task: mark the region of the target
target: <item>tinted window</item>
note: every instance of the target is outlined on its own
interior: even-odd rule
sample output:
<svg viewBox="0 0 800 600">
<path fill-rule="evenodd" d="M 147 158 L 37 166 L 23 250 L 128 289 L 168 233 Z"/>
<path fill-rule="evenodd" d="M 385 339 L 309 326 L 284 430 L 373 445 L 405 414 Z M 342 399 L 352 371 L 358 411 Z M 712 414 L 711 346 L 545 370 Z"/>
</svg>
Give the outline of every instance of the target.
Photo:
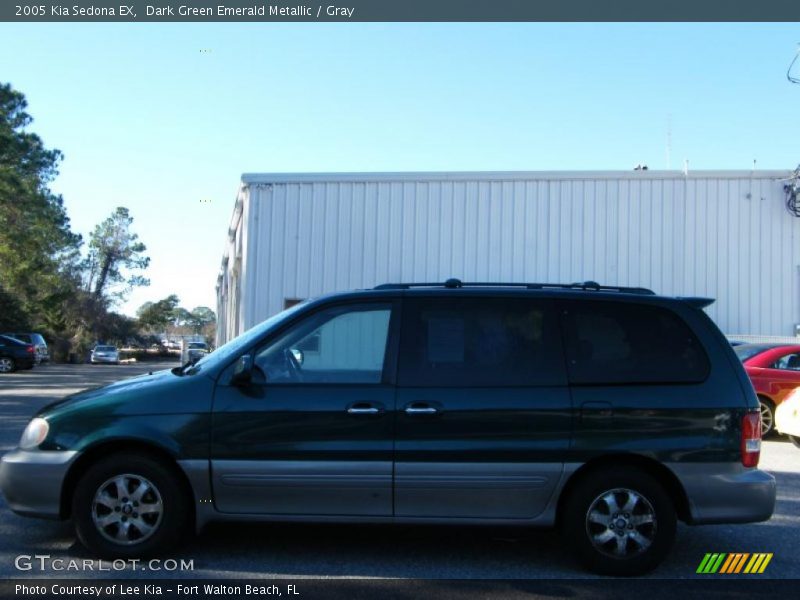
<svg viewBox="0 0 800 600">
<path fill-rule="evenodd" d="M 570 382 L 580 384 L 690 383 L 703 381 L 707 377 L 709 369 L 708 359 L 698 340 L 681 318 L 665 308 L 641 304 L 595 301 L 565 302 L 564 326 Z"/>
<path fill-rule="evenodd" d="M 381 382 L 388 336 L 391 308 L 389 304 L 377 304 L 338 306 L 318 311 L 294 326 L 277 340 L 256 353 L 255 363 L 264 373 L 267 383 L 337 383 L 356 384 Z"/>
<path fill-rule="evenodd" d="M 556 314 L 550 302 L 511 298 L 409 298 L 404 301 L 399 373 L 399 384 L 407 386 L 490 387 L 552 385 L 566 384 Z"/>
<path fill-rule="evenodd" d="M 111 352 L 116 351 L 116 347 L 112 346 L 97 346 L 94 351 L 105 352 Z"/>
</svg>

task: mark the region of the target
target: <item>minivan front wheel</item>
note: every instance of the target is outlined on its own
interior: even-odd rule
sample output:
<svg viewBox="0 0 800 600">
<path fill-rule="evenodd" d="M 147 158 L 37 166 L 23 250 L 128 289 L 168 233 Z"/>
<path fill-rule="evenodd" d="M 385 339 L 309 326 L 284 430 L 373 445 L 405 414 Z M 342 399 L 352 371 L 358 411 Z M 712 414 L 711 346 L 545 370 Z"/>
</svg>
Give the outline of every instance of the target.
<svg viewBox="0 0 800 600">
<path fill-rule="evenodd" d="M 186 500 L 173 472 L 155 459 L 145 455 L 114 454 L 92 465 L 78 482 L 73 501 L 73 518 L 78 538 L 91 551 L 100 556 L 125 558 L 149 555 L 166 550 L 182 533 L 186 524 Z"/>
<path fill-rule="evenodd" d="M 580 560 L 591 570 L 599 574 L 624 576 L 642 574 L 655 568 L 667 554 L 674 540 L 676 528 L 676 513 L 671 499 L 657 480 L 639 469 L 619 467 L 595 471 L 581 479 L 572 490 L 565 504 L 561 522 L 566 537 L 574 546 Z"/>
</svg>

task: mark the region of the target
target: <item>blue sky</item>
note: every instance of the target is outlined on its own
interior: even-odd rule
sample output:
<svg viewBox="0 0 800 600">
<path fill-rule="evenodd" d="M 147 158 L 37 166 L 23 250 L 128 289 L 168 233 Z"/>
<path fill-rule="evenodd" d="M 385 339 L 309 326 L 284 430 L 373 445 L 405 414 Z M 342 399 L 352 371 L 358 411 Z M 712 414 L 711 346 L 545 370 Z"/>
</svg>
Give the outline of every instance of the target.
<svg viewBox="0 0 800 600">
<path fill-rule="evenodd" d="M 667 167 L 667 129 L 671 129 L 671 168 L 681 168 L 686 158 L 691 169 L 748 169 L 753 167 L 791 169 L 800 162 L 796 137 L 800 89 L 784 77 L 800 41 L 797 24 L 0 24 L 0 78 L 27 95 L 34 130 L 66 156 L 53 189 L 63 194 L 75 230 L 86 235 L 118 205 L 128 206 L 151 258 L 150 287 L 136 291 L 120 309 L 132 315 L 141 303 L 177 293 L 185 307 L 215 306 L 214 287 L 239 178 L 242 172 L 326 171 L 630 169 L 639 162 L 659 170 Z"/>
</svg>

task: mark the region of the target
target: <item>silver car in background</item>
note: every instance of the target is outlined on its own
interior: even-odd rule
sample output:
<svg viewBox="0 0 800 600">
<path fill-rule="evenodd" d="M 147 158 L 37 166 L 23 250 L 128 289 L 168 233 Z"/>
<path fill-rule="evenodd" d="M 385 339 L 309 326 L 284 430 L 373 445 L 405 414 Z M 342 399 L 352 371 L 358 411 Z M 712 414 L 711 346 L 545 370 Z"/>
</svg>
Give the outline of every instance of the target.
<svg viewBox="0 0 800 600">
<path fill-rule="evenodd" d="M 90 360 L 90 364 L 98 364 L 102 363 L 107 364 L 119 364 L 120 359 L 118 350 L 115 346 L 105 345 L 98 345 L 91 351 Z"/>
</svg>

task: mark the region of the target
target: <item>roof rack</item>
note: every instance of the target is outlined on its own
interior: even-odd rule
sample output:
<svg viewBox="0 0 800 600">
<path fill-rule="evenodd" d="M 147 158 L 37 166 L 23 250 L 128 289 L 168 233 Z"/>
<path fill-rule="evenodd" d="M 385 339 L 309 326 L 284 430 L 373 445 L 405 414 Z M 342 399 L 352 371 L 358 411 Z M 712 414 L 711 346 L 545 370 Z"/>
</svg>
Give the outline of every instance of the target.
<svg viewBox="0 0 800 600">
<path fill-rule="evenodd" d="M 427 287 L 443 287 L 452 289 L 468 287 L 514 287 L 534 290 L 546 290 L 550 289 L 561 290 L 576 290 L 624 293 L 646 295 L 655 295 L 654 291 L 641 287 L 603 286 L 593 281 L 578 282 L 569 284 L 545 283 L 511 283 L 489 282 L 463 282 L 458 279 L 452 278 L 442 283 L 391 283 L 379 285 L 372 289 L 379 290 L 397 290 Z"/>
</svg>

